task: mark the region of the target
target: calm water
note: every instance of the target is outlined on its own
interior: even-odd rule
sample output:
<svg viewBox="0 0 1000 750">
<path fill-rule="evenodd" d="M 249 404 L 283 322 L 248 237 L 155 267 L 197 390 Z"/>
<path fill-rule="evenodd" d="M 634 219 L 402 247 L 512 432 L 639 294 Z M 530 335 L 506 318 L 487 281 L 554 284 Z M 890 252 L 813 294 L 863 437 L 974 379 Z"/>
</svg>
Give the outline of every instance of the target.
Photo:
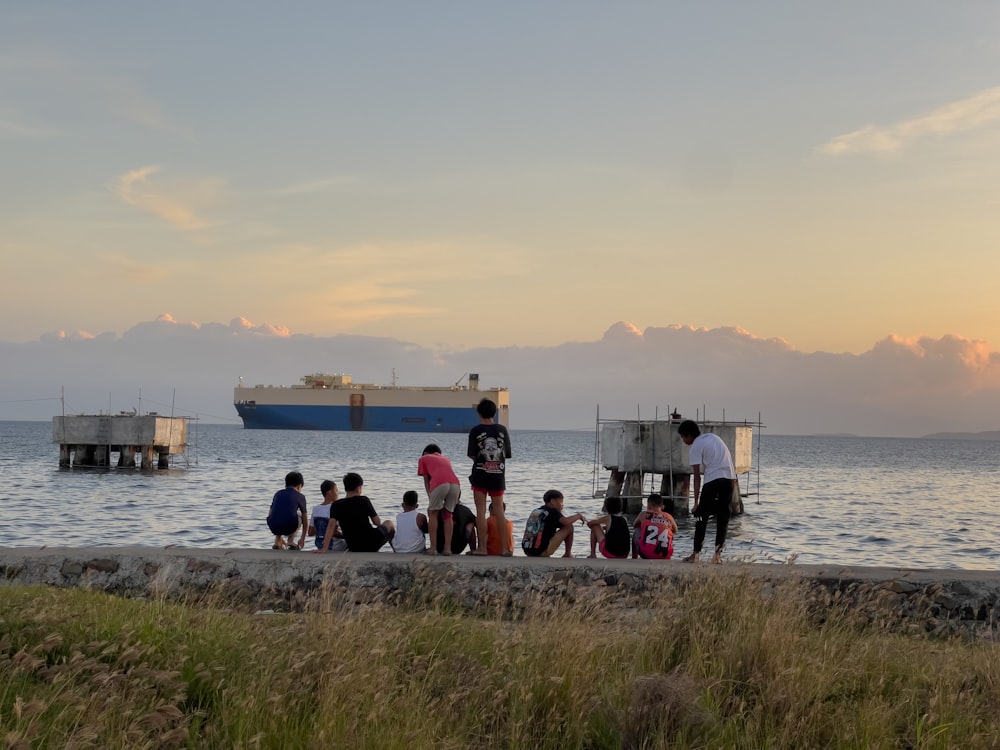
<svg viewBox="0 0 1000 750">
<path fill-rule="evenodd" d="M 423 445 L 434 440 L 452 459 L 470 505 L 464 435 L 432 435 L 244 430 L 234 425 L 191 425 L 187 454 L 173 457 L 173 468 L 149 474 L 130 470 L 58 469 L 58 445 L 52 444 L 50 423 L 0 422 L 0 546 L 178 545 L 196 547 L 266 547 L 272 543 L 264 521 L 272 493 L 281 488 L 286 471 L 301 470 L 310 507 L 320 500 L 319 482 L 356 470 L 364 476 L 367 491 L 382 519 L 395 517 L 404 490 L 417 489 L 425 506 L 422 482 L 414 472 Z M 781 563 L 796 557 L 799 562 L 937 568 L 1000 569 L 1000 443 L 911 439 L 771 436 L 765 431 L 753 453 L 760 470 L 759 495 L 746 498 L 746 513 L 732 521 L 727 555 L 755 561 Z M 508 516 L 514 521 L 516 539 L 544 491 L 554 486 L 566 494 L 566 513 L 598 514 L 601 506 L 592 489 L 606 486 L 606 471 L 594 472 L 595 445 L 593 432 L 512 432 L 514 458 L 508 463 Z M 676 546 L 679 556 L 690 552 L 692 530 L 682 518 Z M 588 554 L 588 540 L 578 527 L 574 555 Z M 749 489 L 756 490 L 756 466 Z"/>
</svg>

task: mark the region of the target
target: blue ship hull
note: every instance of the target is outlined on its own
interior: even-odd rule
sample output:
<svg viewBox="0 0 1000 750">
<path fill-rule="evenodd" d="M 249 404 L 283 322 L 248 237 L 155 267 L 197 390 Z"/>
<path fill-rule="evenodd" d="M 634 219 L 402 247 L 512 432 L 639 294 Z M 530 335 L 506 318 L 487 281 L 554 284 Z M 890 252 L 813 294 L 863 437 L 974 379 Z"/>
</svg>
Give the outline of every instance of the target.
<svg viewBox="0 0 1000 750">
<path fill-rule="evenodd" d="M 464 433 L 480 422 L 473 408 L 368 406 L 309 405 L 275 405 L 236 403 L 235 407 L 246 429 L 290 429 L 309 430 Z"/>
</svg>

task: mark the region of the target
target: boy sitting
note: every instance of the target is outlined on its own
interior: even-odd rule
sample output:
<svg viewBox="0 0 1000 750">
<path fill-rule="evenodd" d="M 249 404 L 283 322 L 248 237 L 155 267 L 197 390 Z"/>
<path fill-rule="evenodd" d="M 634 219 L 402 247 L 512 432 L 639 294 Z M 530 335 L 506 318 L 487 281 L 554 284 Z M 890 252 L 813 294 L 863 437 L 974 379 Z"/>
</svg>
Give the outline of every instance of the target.
<svg viewBox="0 0 1000 750">
<path fill-rule="evenodd" d="M 590 558 L 596 558 L 598 547 L 603 556 L 610 559 L 627 559 L 631 546 L 631 535 L 627 519 L 621 514 L 622 504 L 621 498 L 613 496 L 606 498 L 605 507 L 607 514 L 588 522 L 590 529 Z"/>
<path fill-rule="evenodd" d="M 673 539 L 678 527 L 673 517 L 665 509 L 665 502 L 661 495 L 653 493 L 647 498 L 647 509 L 639 514 L 634 523 L 632 558 L 640 557 L 647 559 L 669 559 L 673 553 Z"/>
<path fill-rule="evenodd" d="M 563 493 L 551 488 L 543 496 L 543 506 L 533 511 L 529 517 L 522 542 L 522 548 L 526 556 L 538 556 L 551 557 L 561 543 L 566 545 L 563 557 L 572 558 L 573 525 L 577 520 L 586 524 L 586 517 L 580 513 L 565 517 L 562 512 L 564 500 Z"/>
</svg>

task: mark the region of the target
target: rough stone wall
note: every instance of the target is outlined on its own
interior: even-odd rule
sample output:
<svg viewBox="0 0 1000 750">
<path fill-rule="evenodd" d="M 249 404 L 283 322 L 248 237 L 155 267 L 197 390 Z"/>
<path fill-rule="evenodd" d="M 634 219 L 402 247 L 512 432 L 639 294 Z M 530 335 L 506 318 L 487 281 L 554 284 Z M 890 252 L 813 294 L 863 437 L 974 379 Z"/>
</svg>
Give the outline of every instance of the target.
<svg viewBox="0 0 1000 750">
<path fill-rule="evenodd" d="M 291 611 L 336 603 L 368 604 L 445 598 L 456 606 L 469 609 L 489 607 L 510 613 L 534 596 L 550 601 L 585 601 L 634 608 L 650 590 L 664 586 L 688 587 L 709 576 L 745 576 L 760 583 L 763 590 L 793 579 L 804 581 L 817 608 L 848 608 L 887 626 L 939 634 L 969 633 L 985 638 L 997 638 L 1000 607 L 1000 573 L 985 571 L 954 571 L 731 563 L 686 565 L 677 561 L 436 557 L 379 553 L 318 555 L 305 552 L 171 548 L 10 548 L 0 549 L 0 584 L 91 588 L 125 596 L 174 598 L 212 594 L 249 607 Z"/>
</svg>

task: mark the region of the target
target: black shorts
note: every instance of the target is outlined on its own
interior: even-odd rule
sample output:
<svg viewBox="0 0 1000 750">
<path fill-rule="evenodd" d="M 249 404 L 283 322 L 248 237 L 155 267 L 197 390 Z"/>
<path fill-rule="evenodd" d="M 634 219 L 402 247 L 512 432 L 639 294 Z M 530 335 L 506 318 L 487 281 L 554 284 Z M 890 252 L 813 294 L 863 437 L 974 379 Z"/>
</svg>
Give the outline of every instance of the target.
<svg viewBox="0 0 1000 750">
<path fill-rule="evenodd" d="M 286 536 L 294 534 L 299 528 L 299 523 L 297 518 L 290 519 L 286 518 L 280 518 L 276 519 L 268 518 L 267 521 L 268 526 L 274 536 Z"/>
<path fill-rule="evenodd" d="M 384 525 L 380 525 L 371 529 L 360 539 L 356 539 L 348 540 L 348 549 L 353 552 L 376 552 L 380 550 L 388 540 L 388 534 Z"/>
</svg>

